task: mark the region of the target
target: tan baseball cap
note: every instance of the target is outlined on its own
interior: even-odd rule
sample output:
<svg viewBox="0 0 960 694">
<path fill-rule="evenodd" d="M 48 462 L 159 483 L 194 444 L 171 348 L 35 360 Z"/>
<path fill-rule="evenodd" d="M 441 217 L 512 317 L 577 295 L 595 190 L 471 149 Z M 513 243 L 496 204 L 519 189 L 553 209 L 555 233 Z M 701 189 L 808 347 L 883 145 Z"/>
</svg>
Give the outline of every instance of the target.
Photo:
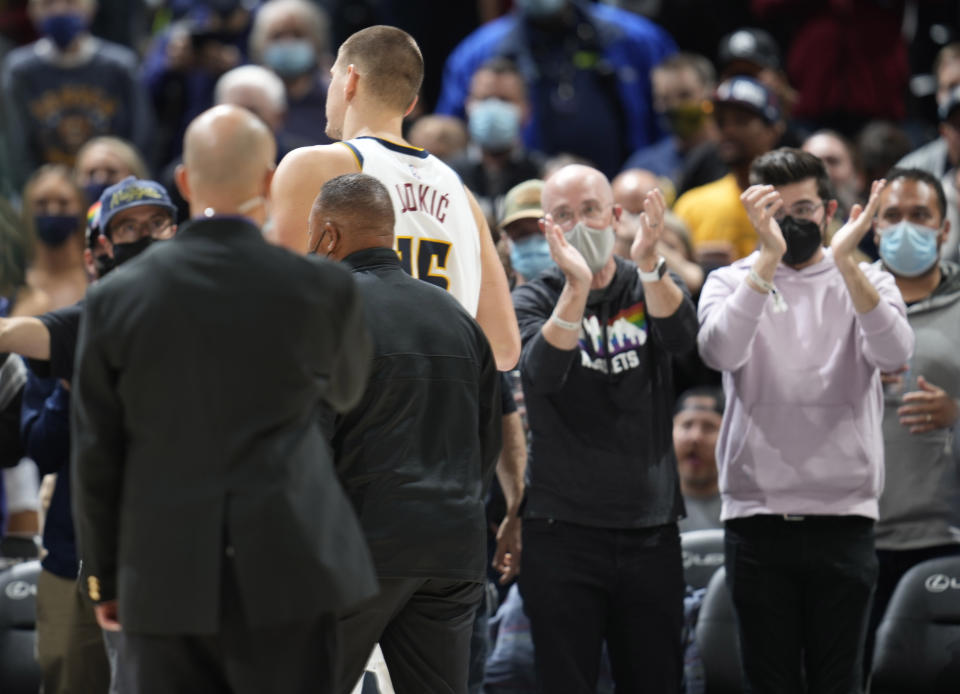
<svg viewBox="0 0 960 694">
<path fill-rule="evenodd" d="M 516 185 L 507 192 L 504 199 L 503 216 L 499 223 L 501 229 L 515 221 L 528 218 L 538 219 L 543 216 L 541 198 L 544 182 L 539 179 L 531 179 Z"/>
</svg>

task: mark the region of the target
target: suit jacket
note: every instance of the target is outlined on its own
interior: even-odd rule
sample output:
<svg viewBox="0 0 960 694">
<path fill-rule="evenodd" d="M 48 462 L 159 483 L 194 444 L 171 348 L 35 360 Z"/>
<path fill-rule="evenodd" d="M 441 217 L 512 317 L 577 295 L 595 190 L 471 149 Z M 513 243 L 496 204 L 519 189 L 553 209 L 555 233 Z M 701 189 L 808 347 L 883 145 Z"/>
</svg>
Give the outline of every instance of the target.
<svg viewBox="0 0 960 694">
<path fill-rule="evenodd" d="M 298 256 L 267 243 L 255 226 L 236 216 L 189 222 L 173 240 L 156 244 L 90 289 L 81 325 L 73 388 L 72 449 L 74 509 L 83 584 L 94 601 L 118 598 L 120 620 L 127 631 L 143 633 L 212 633 L 218 630 L 222 563 L 231 555 L 248 625 L 262 627 L 304 620 L 351 604 L 377 591 L 369 554 L 356 518 L 336 478 L 318 414 L 323 401 L 340 411 L 351 407 L 363 393 L 369 367 L 370 343 L 355 283 L 345 269 L 318 258 Z"/>
<path fill-rule="evenodd" d="M 484 492 L 500 450 L 502 425 L 499 389 L 500 380 L 488 341 L 477 323 L 448 292 L 405 274 L 393 249 L 374 248 L 353 253 L 343 261 L 352 268 L 367 309 L 367 322 L 374 340 L 374 361 L 368 388 L 358 407 L 336 418 L 333 442 L 337 470 L 359 515 L 373 555 L 379 577 L 429 577 L 482 582 L 486 568 Z"/>
</svg>

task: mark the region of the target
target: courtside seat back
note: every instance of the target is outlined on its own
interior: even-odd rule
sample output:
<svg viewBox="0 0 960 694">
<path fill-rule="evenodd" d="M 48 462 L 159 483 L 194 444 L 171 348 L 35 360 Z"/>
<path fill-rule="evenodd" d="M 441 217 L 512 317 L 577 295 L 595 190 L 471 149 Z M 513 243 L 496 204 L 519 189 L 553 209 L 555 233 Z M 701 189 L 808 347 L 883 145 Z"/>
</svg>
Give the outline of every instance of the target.
<svg viewBox="0 0 960 694">
<path fill-rule="evenodd" d="M 30 561 L 15 565 L 0 574 L 0 690 L 5 694 L 36 694 L 40 686 L 40 669 L 35 658 L 36 585 L 40 570 L 40 561 Z"/>
<path fill-rule="evenodd" d="M 737 624 L 732 601 L 725 580 L 725 569 L 721 567 L 714 572 L 708 584 L 707 590 L 696 627 L 697 645 L 703 664 L 706 694 L 741 694 L 743 690 L 743 680 Z"/>
<path fill-rule="evenodd" d="M 874 654 L 871 694 L 957 694 L 960 690 L 960 557 L 947 557 L 922 562 L 908 571 L 898 583 L 878 630 Z"/>
<path fill-rule="evenodd" d="M 709 529 L 690 531 L 681 533 L 681 544 L 684 568 L 684 575 L 686 584 L 695 590 L 707 587 L 716 570 L 724 564 L 724 529 Z"/>
</svg>

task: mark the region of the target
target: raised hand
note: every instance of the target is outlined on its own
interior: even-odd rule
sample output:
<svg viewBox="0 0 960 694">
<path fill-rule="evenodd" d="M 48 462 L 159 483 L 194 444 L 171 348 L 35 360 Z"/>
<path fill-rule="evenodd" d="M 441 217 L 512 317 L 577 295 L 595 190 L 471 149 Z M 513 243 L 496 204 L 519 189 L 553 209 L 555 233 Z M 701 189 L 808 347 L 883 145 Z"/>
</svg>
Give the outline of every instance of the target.
<svg viewBox="0 0 960 694">
<path fill-rule="evenodd" d="M 582 255 L 577 249 L 567 242 L 562 229 L 553 220 L 549 214 L 540 222 L 540 226 L 543 231 L 547 240 L 552 258 L 570 283 L 576 285 L 589 285 L 593 279 L 593 274 Z"/>
<path fill-rule="evenodd" d="M 835 262 L 841 262 L 850 261 L 860 241 L 870 228 L 879 206 L 880 194 L 886 183 L 885 178 L 873 182 L 868 202 L 865 208 L 858 204 L 852 207 L 849 220 L 833 236 L 830 246 L 833 252 Z"/>
<path fill-rule="evenodd" d="M 643 270 L 650 271 L 657 260 L 657 251 L 656 246 L 662 235 L 664 214 L 666 206 L 663 196 L 659 189 L 654 189 L 647 194 L 644 201 L 644 210 L 639 216 L 639 225 L 630 251 L 631 259 Z"/>
<path fill-rule="evenodd" d="M 778 261 L 786 251 L 786 243 L 779 225 L 774 217 L 783 205 L 783 200 L 778 191 L 772 185 L 753 185 L 741 194 L 740 199 L 755 230 L 762 247 L 761 251 L 776 257 Z"/>
</svg>

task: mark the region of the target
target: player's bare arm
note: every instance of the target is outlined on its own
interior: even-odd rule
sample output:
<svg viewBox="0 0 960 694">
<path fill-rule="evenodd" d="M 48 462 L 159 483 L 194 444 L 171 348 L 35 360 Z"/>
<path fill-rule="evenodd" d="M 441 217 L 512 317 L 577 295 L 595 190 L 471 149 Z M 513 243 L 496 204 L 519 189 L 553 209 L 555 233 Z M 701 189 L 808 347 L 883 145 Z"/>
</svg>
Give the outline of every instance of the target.
<svg viewBox="0 0 960 694">
<path fill-rule="evenodd" d="M 14 318 L 0 318 L 0 353 L 11 352 L 33 359 L 46 360 L 50 359 L 50 334 L 45 325 L 35 317 L 16 317 Z"/>
<path fill-rule="evenodd" d="M 481 281 L 476 319 L 484 332 L 490 344 L 499 370 L 504 371 L 514 368 L 519 359 L 521 348 L 521 343 L 518 325 L 509 291 L 509 286 L 504 269 L 499 259 L 490 231 L 483 213 L 471 192 L 465 188 L 480 237 Z"/>
<path fill-rule="evenodd" d="M 307 229 L 310 210 L 314 200 L 325 182 L 337 176 L 360 171 L 360 164 L 349 148 L 339 143 L 320 145 L 295 149 L 286 155 L 276 169 L 271 186 L 271 200 L 272 222 L 269 241 L 299 253 L 307 253 Z"/>
</svg>

